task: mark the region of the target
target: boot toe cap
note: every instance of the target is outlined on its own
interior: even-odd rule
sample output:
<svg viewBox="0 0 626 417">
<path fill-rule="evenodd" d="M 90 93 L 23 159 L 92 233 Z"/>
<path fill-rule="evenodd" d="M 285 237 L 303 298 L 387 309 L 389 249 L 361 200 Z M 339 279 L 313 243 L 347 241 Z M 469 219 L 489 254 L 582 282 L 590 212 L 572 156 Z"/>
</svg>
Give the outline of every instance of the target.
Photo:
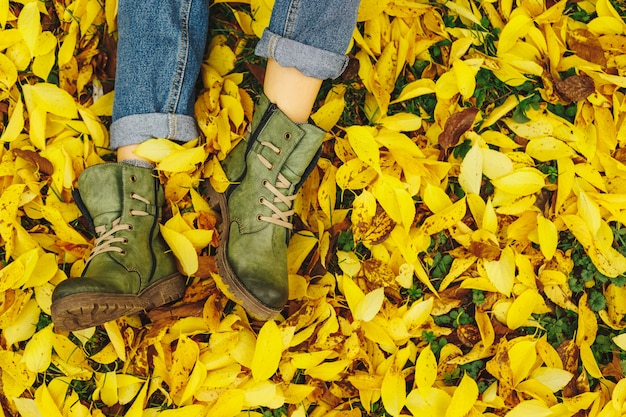
<svg viewBox="0 0 626 417">
<path fill-rule="evenodd" d="M 112 294 L 124 292 L 110 282 L 103 282 L 95 279 L 85 278 L 70 278 L 58 284 L 53 291 L 52 298 L 53 301 L 75 294 L 90 293 L 107 293 Z"/>
</svg>

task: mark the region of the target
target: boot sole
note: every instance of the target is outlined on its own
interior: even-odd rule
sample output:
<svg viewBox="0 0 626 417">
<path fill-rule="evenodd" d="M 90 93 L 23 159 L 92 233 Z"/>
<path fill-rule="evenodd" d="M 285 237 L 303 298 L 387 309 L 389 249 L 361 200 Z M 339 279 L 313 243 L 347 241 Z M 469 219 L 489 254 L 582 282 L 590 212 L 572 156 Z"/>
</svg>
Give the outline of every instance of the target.
<svg viewBox="0 0 626 417">
<path fill-rule="evenodd" d="M 79 293 L 70 295 L 54 301 L 51 306 L 52 319 L 56 329 L 63 331 L 72 331 L 100 325 L 106 322 L 128 315 L 155 308 L 178 300 L 182 298 L 186 289 L 185 279 L 179 273 L 159 280 L 148 287 L 137 295 L 102 293 Z"/>
<path fill-rule="evenodd" d="M 227 296 L 237 303 L 241 304 L 244 309 L 253 317 L 265 321 L 271 319 L 278 315 L 282 310 L 282 308 L 276 309 L 268 306 L 259 300 L 251 293 L 246 288 L 237 277 L 227 258 L 226 251 L 228 244 L 228 227 L 230 221 L 225 194 L 216 192 L 207 181 L 206 191 L 208 195 L 210 204 L 215 208 L 213 202 L 217 202 L 222 218 L 219 230 L 220 236 L 220 242 L 217 251 L 216 261 L 220 277 L 222 278 L 222 283 L 227 286 L 228 293 Z"/>
</svg>

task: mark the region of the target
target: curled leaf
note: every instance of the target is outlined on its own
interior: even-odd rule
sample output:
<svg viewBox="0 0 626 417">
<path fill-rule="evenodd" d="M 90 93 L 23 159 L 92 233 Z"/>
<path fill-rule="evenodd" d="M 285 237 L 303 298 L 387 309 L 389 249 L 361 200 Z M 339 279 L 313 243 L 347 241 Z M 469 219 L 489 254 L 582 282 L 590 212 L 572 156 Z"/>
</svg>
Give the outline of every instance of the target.
<svg viewBox="0 0 626 417">
<path fill-rule="evenodd" d="M 471 128 L 478 113 L 478 108 L 467 108 L 459 112 L 452 114 L 446 121 L 443 132 L 439 135 L 438 140 L 441 151 L 440 155 L 440 159 L 444 159 L 443 157 L 448 153 L 449 149 L 457 145 L 462 135 Z"/>
</svg>

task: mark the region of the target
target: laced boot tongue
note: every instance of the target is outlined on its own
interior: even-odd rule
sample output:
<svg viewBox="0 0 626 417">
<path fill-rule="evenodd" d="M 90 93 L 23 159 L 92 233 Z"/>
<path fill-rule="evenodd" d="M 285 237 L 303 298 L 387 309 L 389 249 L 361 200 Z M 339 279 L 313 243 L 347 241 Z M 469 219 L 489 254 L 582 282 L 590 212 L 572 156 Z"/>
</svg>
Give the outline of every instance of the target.
<svg viewBox="0 0 626 417">
<path fill-rule="evenodd" d="M 298 125 L 292 124 L 292 128 L 284 131 L 283 137 L 276 140 L 258 142 L 262 150 L 257 155 L 260 162 L 270 171 L 275 170 L 277 171 L 274 183 L 268 180 L 263 181 L 263 186 L 269 190 L 274 199 L 261 198 L 260 203 L 267 207 L 274 213 L 270 216 L 262 216 L 258 219 L 291 229 L 291 216 L 295 213 L 292 209 L 293 201 L 298 188 L 305 175 L 316 162 L 319 148 L 324 136 L 324 132 L 311 125 Z"/>
</svg>

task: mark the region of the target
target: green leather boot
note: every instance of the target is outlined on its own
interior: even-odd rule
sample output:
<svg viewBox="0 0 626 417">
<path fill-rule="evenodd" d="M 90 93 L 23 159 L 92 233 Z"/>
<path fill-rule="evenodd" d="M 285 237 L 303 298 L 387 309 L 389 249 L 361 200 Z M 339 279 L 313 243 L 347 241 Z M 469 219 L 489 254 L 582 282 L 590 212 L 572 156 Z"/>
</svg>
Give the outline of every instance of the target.
<svg viewBox="0 0 626 417">
<path fill-rule="evenodd" d="M 222 216 L 219 245 L 217 255 L 217 265 L 224 284 L 228 286 L 228 295 L 243 306 L 252 316 L 265 320 L 272 318 L 284 308 L 288 295 L 287 247 L 292 227 L 291 218 L 293 214 L 292 204 L 299 187 L 316 163 L 325 132 L 311 124 L 293 122 L 273 104 L 263 96 L 257 106 L 251 133 L 246 140 L 239 143 L 223 162 L 223 168 L 232 184 L 225 193 L 217 193 L 208 186 L 209 199 L 213 205 L 216 201 Z"/>
<path fill-rule="evenodd" d="M 161 208 L 164 203 L 163 189 L 151 169 L 122 164 L 107 163 L 89 167 L 80 176 L 78 182 L 82 204 L 90 216 L 98 236 L 81 278 L 65 280 L 56 287 L 52 296 L 52 318 L 57 329 L 69 331 L 95 326 L 120 317 L 156 307 L 180 299 L 185 293 L 185 280 L 178 272 L 174 258 L 160 234 L 159 225 Z"/>
</svg>

